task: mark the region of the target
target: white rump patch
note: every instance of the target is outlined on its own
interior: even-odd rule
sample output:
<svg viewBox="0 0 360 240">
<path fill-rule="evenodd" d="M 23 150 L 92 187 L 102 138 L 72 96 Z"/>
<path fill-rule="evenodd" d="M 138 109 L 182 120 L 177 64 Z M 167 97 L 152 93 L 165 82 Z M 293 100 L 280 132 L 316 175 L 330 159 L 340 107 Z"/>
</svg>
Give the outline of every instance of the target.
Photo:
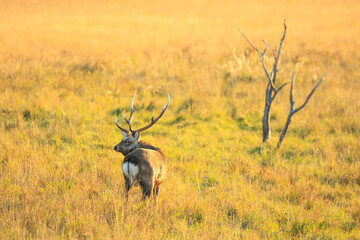
<svg viewBox="0 0 360 240">
<path fill-rule="evenodd" d="M 139 173 L 139 167 L 137 165 L 130 162 L 125 162 L 124 164 L 123 162 L 122 169 L 123 173 L 128 181 L 130 182 L 130 186 L 131 185 L 135 182 L 137 178 L 137 174 Z"/>
</svg>

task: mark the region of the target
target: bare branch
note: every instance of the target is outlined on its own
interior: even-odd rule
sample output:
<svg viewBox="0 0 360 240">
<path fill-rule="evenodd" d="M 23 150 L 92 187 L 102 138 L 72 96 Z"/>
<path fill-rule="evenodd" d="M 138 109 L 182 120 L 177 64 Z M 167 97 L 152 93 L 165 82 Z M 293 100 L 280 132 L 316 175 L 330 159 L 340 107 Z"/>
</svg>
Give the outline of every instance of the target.
<svg viewBox="0 0 360 240">
<path fill-rule="evenodd" d="M 265 48 L 263 53 L 261 54 L 260 55 L 260 60 L 262 64 L 263 68 L 267 78 L 268 78 L 268 80 L 271 85 L 271 86 L 274 90 L 276 89 L 274 84 L 265 66 L 264 59 L 264 55 L 268 47 L 267 43 L 266 43 L 264 39 L 263 41 L 265 45 Z"/>
<path fill-rule="evenodd" d="M 285 83 L 279 87 L 277 91 L 275 92 L 277 93 L 285 86 L 290 83 L 288 82 Z"/>
<path fill-rule="evenodd" d="M 293 83 L 294 81 L 295 71 L 294 71 L 292 76 L 290 90 L 289 99 L 290 97 L 289 101 L 290 99 L 290 112 L 294 111 L 293 110 L 294 103 L 293 98 L 293 87 L 294 83 Z"/>
<path fill-rule="evenodd" d="M 267 51 L 268 45 L 264 39 L 263 42 L 265 46 L 265 48 L 262 54 L 263 57 L 266 51 Z"/>
<path fill-rule="evenodd" d="M 272 98 L 271 97 L 271 101 L 275 98 L 278 92 L 281 91 L 282 88 L 288 84 L 290 83 L 288 82 L 285 83 L 278 88 L 278 89 L 274 91 L 274 94 Z"/>
<path fill-rule="evenodd" d="M 262 55 L 260 51 L 254 46 L 252 44 L 248 39 L 241 31 L 242 30 L 238 29 L 239 31 L 249 44 L 249 45 L 261 55 Z M 264 52 L 264 54 L 266 50 L 265 48 Z"/>
<path fill-rule="evenodd" d="M 320 79 L 316 85 L 307 97 L 304 103 L 298 108 L 294 110 L 293 90 L 294 86 L 294 80 L 295 72 L 293 72 L 290 89 L 289 99 L 290 101 L 290 106 L 289 113 L 287 119 L 287 120 L 280 136 L 279 139 L 277 146 L 279 148 L 285 136 L 289 126 L 290 125 L 292 116 L 297 112 L 304 108 L 311 97 L 319 85 L 322 81 L 326 74 L 326 71 L 324 74 Z"/>
<path fill-rule="evenodd" d="M 273 48 L 272 50 L 274 59 L 276 59 L 276 57 L 275 53 L 276 49 Z"/>
<path fill-rule="evenodd" d="M 271 79 L 270 75 L 269 75 L 264 62 L 264 56 L 267 50 L 268 46 L 268 44 L 263 40 L 265 47 L 264 51 L 262 52 L 260 52 L 258 48 L 255 47 L 241 31 L 242 30 L 238 29 L 239 31 L 249 44 L 255 51 L 257 51 L 260 56 L 260 62 L 262 63 L 263 69 L 267 78 L 273 89 L 275 89 L 275 87 L 273 81 Z"/>
<path fill-rule="evenodd" d="M 282 45 L 286 35 L 286 31 L 287 27 L 285 23 L 285 20 L 284 23 L 284 30 L 283 35 L 280 41 L 279 46 L 277 53 L 277 56 L 274 57 L 274 64 L 272 69 L 273 75 L 272 81 L 275 85 L 276 80 L 276 76 L 277 70 L 278 62 L 280 58 L 281 50 Z"/>
<path fill-rule="evenodd" d="M 306 106 L 307 103 L 315 91 L 322 81 L 326 74 L 326 71 L 321 78 L 315 86 L 307 97 L 305 101 L 301 106 L 294 110 L 294 114 L 295 113 L 299 111 Z"/>
</svg>

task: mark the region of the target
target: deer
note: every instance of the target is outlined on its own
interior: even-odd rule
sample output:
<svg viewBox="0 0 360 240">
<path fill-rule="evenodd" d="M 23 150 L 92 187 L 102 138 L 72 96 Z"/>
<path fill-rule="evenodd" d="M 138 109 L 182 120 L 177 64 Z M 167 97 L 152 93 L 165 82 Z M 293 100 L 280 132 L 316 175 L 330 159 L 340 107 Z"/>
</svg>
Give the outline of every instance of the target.
<svg viewBox="0 0 360 240">
<path fill-rule="evenodd" d="M 151 145 L 139 139 L 139 134 L 153 126 L 163 115 L 170 103 L 170 96 L 168 93 L 168 99 L 166 107 L 164 103 L 161 112 L 154 120 L 154 113 L 149 124 L 137 130 L 133 130 L 131 124 L 134 112 L 140 107 L 134 109 L 133 105 L 136 93 L 134 95 L 130 108 L 130 115 L 128 119 L 124 113 L 124 118 L 130 130 L 128 130 L 119 126 L 116 116 L 115 122 L 116 126 L 120 129 L 122 136 L 121 142 L 114 147 L 114 150 L 123 154 L 124 158 L 122 165 L 122 169 L 125 185 L 125 197 L 127 202 L 129 198 L 129 192 L 133 186 L 137 186 L 140 185 L 142 193 L 142 199 L 143 201 L 152 197 L 157 201 L 160 189 L 159 188 L 165 179 L 167 171 L 167 159 L 161 149 Z"/>
</svg>

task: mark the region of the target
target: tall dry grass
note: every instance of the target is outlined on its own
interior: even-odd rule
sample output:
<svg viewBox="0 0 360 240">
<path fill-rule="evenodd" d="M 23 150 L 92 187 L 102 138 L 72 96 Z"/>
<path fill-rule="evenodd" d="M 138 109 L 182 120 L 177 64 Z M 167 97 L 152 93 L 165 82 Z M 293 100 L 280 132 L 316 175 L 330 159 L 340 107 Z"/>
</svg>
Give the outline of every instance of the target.
<svg viewBox="0 0 360 240">
<path fill-rule="evenodd" d="M 1 1 L 0 13 L 0 239 L 11 239 L 271 239 L 276 238 L 355 239 L 360 236 L 360 189 L 359 54 L 360 4 L 356 1 L 217 1 L 110 1 Z M 148 122 L 153 112 L 159 112 L 168 92 L 172 98 L 170 108 L 156 125 L 142 135 L 142 139 L 162 148 L 169 160 L 169 178 L 163 186 L 159 204 L 146 206 L 140 202 L 140 190 L 134 189 L 128 207 L 124 206 L 123 179 L 121 169 L 122 156 L 111 150 L 121 137 L 113 122 L 116 116 L 127 112 L 133 92 L 137 92 L 136 104 L 141 106 L 134 119 L 134 125 L 139 126 Z M 279 84 L 290 80 L 292 71 L 296 69 L 295 104 L 300 104 L 325 70 L 329 73 L 304 110 L 295 116 L 281 148 L 275 149 L 277 139 L 284 124 L 288 109 L 288 88 L 284 89 L 274 102 L 271 114 L 272 136 L 268 145 L 261 145 L 261 121 L 266 81 L 256 53 L 252 51 L 238 32 L 238 27 L 261 48 L 263 38 L 274 48 L 280 38 L 284 18 L 289 26 L 280 63 Z M 272 58 L 270 52 L 265 64 L 271 66 Z"/>
</svg>

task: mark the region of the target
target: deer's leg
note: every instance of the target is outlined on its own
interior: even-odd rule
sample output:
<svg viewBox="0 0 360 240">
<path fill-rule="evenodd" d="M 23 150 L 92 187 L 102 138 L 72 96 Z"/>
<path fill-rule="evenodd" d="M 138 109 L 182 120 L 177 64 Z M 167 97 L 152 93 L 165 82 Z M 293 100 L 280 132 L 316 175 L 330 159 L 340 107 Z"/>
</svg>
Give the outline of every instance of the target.
<svg viewBox="0 0 360 240">
<path fill-rule="evenodd" d="M 143 182 L 145 183 L 141 183 L 140 185 L 142 189 L 142 199 L 145 200 L 148 198 L 150 198 L 152 195 L 153 190 L 153 186 L 151 182 Z"/>
<path fill-rule="evenodd" d="M 158 202 L 159 189 L 159 185 L 156 185 L 153 190 L 153 194 L 155 202 L 156 205 Z"/>
<path fill-rule="evenodd" d="M 124 175 L 125 185 L 125 197 L 127 202 L 129 197 L 129 192 L 132 186 L 129 181 L 125 178 L 125 177 Z"/>
<path fill-rule="evenodd" d="M 153 194 L 155 198 L 158 196 L 159 192 L 159 185 L 156 185 L 153 190 Z"/>
<path fill-rule="evenodd" d="M 146 177 L 140 181 L 140 185 L 142 190 L 142 199 L 145 200 L 148 198 L 150 198 L 152 195 L 154 187 L 154 183 L 153 178 L 149 176 L 150 177 Z"/>
</svg>

